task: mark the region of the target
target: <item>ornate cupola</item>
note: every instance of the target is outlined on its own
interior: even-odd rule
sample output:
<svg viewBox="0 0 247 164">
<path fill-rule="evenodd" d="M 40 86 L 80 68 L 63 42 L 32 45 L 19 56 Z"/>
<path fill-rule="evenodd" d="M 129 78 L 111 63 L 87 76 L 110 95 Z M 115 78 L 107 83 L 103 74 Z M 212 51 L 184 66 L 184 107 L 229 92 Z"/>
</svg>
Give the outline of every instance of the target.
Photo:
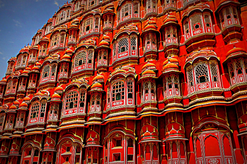
<svg viewBox="0 0 247 164">
<path fill-rule="evenodd" d="M 159 138 L 159 134 L 158 125 L 159 127 L 158 119 L 154 117 L 149 116 L 147 117 L 142 118 L 141 122 L 140 137 L 139 143 L 141 148 L 140 148 L 142 156 L 141 158 L 143 162 L 152 163 L 158 163 L 160 157 L 159 154 L 159 146 L 161 141 Z"/>
<path fill-rule="evenodd" d="M 21 134 L 23 134 L 23 131 L 25 127 L 25 124 L 24 124 L 26 121 L 26 116 L 28 109 L 28 103 L 27 103 L 24 101 L 28 98 L 24 98 L 22 102 L 17 100 L 13 103 L 18 106 L 17 111 L 16 109 L 17 113 L 15 127 L 15 131 L 13 133 L 13 138 L 14 136 L 17 137 L 21 137 Z"/>
<path fill-rule="evenodd" d="M 102 16 L 103 20 L 103 32 L 108 32 L 106 31 L 112 32 L 113 28 L 114 20 L 114 14 L 115 16 L 114 10 L 114 6 L 112 5 L 110 5 L 106 7 L 103 12 L 103 18 Z"/>
<path fill-rule="evenodd" d="M 215 12 L 219 15 L 218 20 L 221 28 L 221 32 L 223 36 L 223 40 L 224 40 L 226 44 L 235 43 L 241 40 L 242 38 L 242 29 L 240 19 L 239 10 L 240 3 L 235 1 L 230 1 L 222 0 L 218 5 L 218 6 Z"/>
<path fill-rule="evenodd" d="M 169 105 L 170 106 L 181 106 L 182 104 L 180 102 L 182 99 L 180 87 L 180 81 L 179 76 L 180 72 L 179 69 L 179 65 L 178 58 L 176 57 L 168 57 L 168 58 L 163 64 L 162 74 L 163 82 L 164 99 L 164 103 Z"/>
<path fill-rule="evenodd" d="M 143 33 L 141 35 L 143 38 L 143 54 L 145 58 L 145 62 L 146 61 L 156 60 L 157 58 L 157 53 L 158 47 L 157 49 L 158 41 L 158 36 L 159 32 L 157 31 L 156 18 L 152 18 L 154 17 L 150 18 L 149 18 L 145 24 L 143 29 Z"/>
<path fill-rule="evenodd" d="M 170 12 L 166 14 L 164 19 L 163 24 L 160 29 L 162 35 L 163 43 L 163 50 L 165 54 L 165 57 L 168 57 L 177 56 L 179 51 L 178 44 L 179 43 L 178 38 L 178 29 L 179 27 L 178 22 L 176 16 L 174 12 Z"/>
<path fill-rule="evenodd" d="M 165 137 L 163 140 L 165 143 L 168 153 L 167 159 L 169 163 L 173 163 L 177 161 L 179 161 L 182 163 L 187 163 L 187 158 L 186 145 L 185 141 L 188 140 L 185 136 L 185 130 L 183 117 L 183 113 L 181 112 L 171 112 L 173 113 L 168 113 L 165 118 L 165 122 L 166 126 L 165 128 L 166 134 L 165 132 Z M 172 154 L 169 152 L 173 152 Z"/>
<path fill-rule="evenodd" d="M 47 57 L 48 53 L 47 54 L 47 49 L 49 42 L 49 38 L 45 36 L 46 37 L 44 37 L 41 39 L 39 44 L 40 46 L 39 45 L 38 59 L 45 59 L 43 58 Z M 36 59 L 37 60 L 36 56 L 37 58 L 37 53 L 36 55 L 35 52 L 29 54 L 32 54 L 30 60 L 29 59 L 30 63 L 35 63 Z"/>
<path fill-rule="evenodd" d="M 108 67 L 109 52 L 110 48 L 110 37 L 106 35 L 103 35 L 99 44 L 97 47 L 98 54 L 97 59 L 97 71 L 99 72 L 103 72 L 107 71 Z"/>
<path fill-rule="evenodd" d="M 69 30 L 69 33 L 67 46 L 75 46 L 77 42 L 77 39 L 75 38 L 78 38 L 79 28 L 79 19 L 77 18 L 75 18 L 71 23 L 68 30 Z"/>
<path fill-rule="evenodd" d="M 59 64 L 60 68 L 59 66 L 58 76 L 58 80 L 60 84 L 64 84 L 68 82 L 68 80 L 70 72 L 69 65 L 70 67 L 71 58 L 73 51 L 72 49 L 74 48 L 71 47 L 67 49 L 63 55 L 61 55 Z"/>
<path fill-rule="evenodd" d="M 59 111 L 61 101 L 62 103 L 61 99 L 61 95 L 57 94 L 59 93 L 54 93 L 51 97 L 50 105 L 47 118 L 47 124 L 48 122 L 47 128 L 46 130 L 50 132 L 56 132 L 58 126 L 57 124 L 59 120 L 59 114 L 60 116 Z"/>
<path fill-rule="evenodd" d="M 24 72 L 23 70 L 19 77 L 19 81 L 17 93 L 17 98 L 24 98 L 25 96 L 26 91 L 28 82 L 28 76 L 29 78 L 28 74 L 30 70 L 29 69 L 25 69 Z M 28 66 L 27 68 L 29 68 Z"/>
<path fill-rule="evenodd" d="M 141 91 L 140 95 L 141 99 L 141 105 L 140 103 L 141 108 L 141 112 L 140 110 L 141 115 L 143 115 L 152 113 L 156 114 L 158 110 L 157 108 L 156 85 L 156 81 L 157 77 L 156 74 L 157 70 L 155 64 L 153 63 L 147 62 L 142 68 L 141 78 L 139 79 L 138 84 L 140 85 Z"/>
<path fill-rule="evenodd" d="M 41 63 L 39 62 L 37 62 L 32 68 L 28 67 L 26 69 L 30 70 L 29 73 L 29 79 L 28 83 L 27 92 L 28 94 L 32 94 L 35 93 L 35 92 L 37 88 L 37 83 L 40 71 Z"/>
<path fill-rule="evenodd" d="M 102 120 L 101 116 L 103 107 L 103 98 L 104 94 L 103 93 L 105 92 L 103 88 L 104 80 L 104 76 L 99 74 L 93 79 L 93 85 L 92 83 L 91 88 L 89 92 L 90 96 L 90 100 L 88 112 L 88 123 L 86 124 L 90 124 L 94 125 L 96 124 L 100 124 Z"/>
<path fill-rule="evenodd" d="M 0 100 L 4 99 L 3 98 L 3 94 L 4 95 L 7 82 L 7 80 L 8 79 L 4 78 L 0 81 Z"/>
</svg>

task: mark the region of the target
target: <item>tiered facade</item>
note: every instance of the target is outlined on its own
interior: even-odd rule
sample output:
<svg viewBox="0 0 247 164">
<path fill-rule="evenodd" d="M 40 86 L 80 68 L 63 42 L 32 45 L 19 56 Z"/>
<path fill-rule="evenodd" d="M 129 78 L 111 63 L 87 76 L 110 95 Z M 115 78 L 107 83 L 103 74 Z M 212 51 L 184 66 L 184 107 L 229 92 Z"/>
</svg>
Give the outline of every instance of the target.
<svg viewBox="0 0 247 164">
<path fill-rule="evenodd" d="M 247 163 L 247 4 L 243 1 L 229 0 L 97 0 L 73 0 L 61 7 L 35 35 L 32 39 L 32 44 L 24 47 L 17 55 L 9 60 L 6 75 L 0 82 L 0 164 L 23 164 L 131 164 L 218 164 Z"/>
</svg>

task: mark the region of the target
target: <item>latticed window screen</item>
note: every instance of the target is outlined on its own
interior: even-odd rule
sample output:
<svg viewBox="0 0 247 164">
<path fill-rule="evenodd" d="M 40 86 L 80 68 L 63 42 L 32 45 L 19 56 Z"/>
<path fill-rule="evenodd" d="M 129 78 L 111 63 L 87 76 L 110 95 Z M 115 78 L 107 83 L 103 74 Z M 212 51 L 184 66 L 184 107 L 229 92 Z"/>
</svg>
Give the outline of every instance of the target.
<svg viewBox="0 0 247 164">
<path fill-rule="evenodd" d="M 227 20 L 228 19 L 232 18 L 231 17 L 230 12 L 230 8 L 228 6 L 225 11 L 226 11 Z"/>
<path fill-rule="evenodd" d="M 66 109 L 76 108 L 77 107 L 78 97 L 78 93 L 75 91 L 73 91 L 69 93 L 66 98 L 66 104 L 65 102 Z"/>
<path fill-rule="evenodd" d="M 46 102 L 44 100 L 41 104 L 41 106 L 40 117 L 44 117 L 46 106 Z"/>
<path fill-rule="evenodd" d="M 100 105 L 100 95 L 97 95 L 96 102 L 97 105 Z"/>
<path fill-rule="evenodd" d="M 210 68 L 212 76 L 212 80 L 214 81 L 218 81 L 217 67 L 218 66 L 214 63 L 211 63 L 210 66 Z"/>
<path fill-rule="evenodd" d="M 195 72 L 196 76 L 196 80 L 197 84 L 200 83 L 208 82 L 209 81 L 208 78 L 208 67 L 204 64 L 200 64 L 196 66 Z"/>
<path fill-rule="evenodd" d="M 128 43 L 128 39 L 126 38 L 122 38 L 119 42 L 118 51 L 119 53 L 127 51 L 129 48 L 127 47 L 129 47 Z"/>
<path fill-rule="evenodd" d="M 132 81 L 128 81 L 127 83 L 128 87 L 128 98 L 133 98 L 133 86 Z"/>
<path fill-rule="evenodd" d="M 179 80 L 178 76 L 173 76 L 174 78 L 174 87 L 178 89 L 179 87 Z"/>
<path fill-rule="evenodd" d="M 136 48 L 136 37 L 131 37 L 131 44 L 132 50 L 135 50 Z"/>
<path fill-rule="evenodd" d="M 76 55 L 75 60 L 75 67 L 77 67 L 81 65 L 86 63 L 86 52 L 84 51 Z"/>
<path fill-rule="evenodd" d="M 95 20 L 95 28 L 98 28 L 99 26 L 99 20 L 98 16 Z"/>
<path fill-rule="evenodd" d="M 80 101 L 79 104 L 80 102 L 80 107 L 84 107 L 85 105 L 85 92 L 86 94 L 85 90 L 82 90 L 81 93 L 80 97 Z"/>
<path fill-rule="evenodd" d="M 117 55 L 116 54 L 116 44 L 114 42 L 113 47 L 113 56 Z M 120 51 L 119 50 L 119 52 L 120 52 Z"/>
<path fill-rule="evenodd" d="M 172 87 L 172 76 L 171 75 L 167 77 L 167 81 L 168 87 L 170 90 Z"/>
<path fill-rule="evenodd" d="M 93 51 L 91 50 L 89 50 L 88 59 L 88 63 L 92 63 L 93 53 Z"/>
<path fill-rule="evenodd" d="M 48 65 L 44 67 L 43 72 L 43 76 L 42 77 L 44 78 L 49 76 L 50 66 Z"/>
<path fill-rule="evenodd" d="M 31 110 L 31 118 L 34 118 L 38 117 L 39 107 L 39 103 L 37 102 L 33 104 Z"/>
<path fill-rule="evenodd" d="M 242 68 L 241 61 L 243 60 L 239 59 L 237 60 L 236 61 L 236 69 L 238 74 L 242 74 Z"/>
<path fill-rule="evenodd" d="M 56 65 L 53 65 L 51 71 L 51 75 L 54 76 L 56 71 Z"/>
<path fill-rule="evenodd" d="M 136 14 L 138 14 L 138 4 L 136 2 L 133 6 L 134 12 Z"/>
<path fill-rule="evenodd" d="M 2 126 L 3 125 L 4 117 L 5 116 L 1 116 L 0 119 L 0 126 Z"/>
<path fill-rule="evenodd" d="M 233 63 L 229 63 L 228 67 L 230 76 L 231 76 L 231 78 L 235 76 L 233 67 Z"/>
<path fill-rule="evenodd" d="M 124 99 L 124 90 L 125 92 L 124 82 L 120 81 L 118 82 L 113 85 L 112 92 L 112 101 L 120 100 Z"/>
<path fill-rule="evenodd" d="M 193 83 L 193 72 L 191 68 L 191 67 L 187 69 L 187 74 L 190 87 L 191 86 L 195 85 Z"/>
<path fill-rule="evenodd" d="M 207 27 L 210 27 L 211 23 L 210 24 L 210 19 L 209 15 L 205 15 L 205 22 Z"/>
<path fill-rule="evenodd" d="M 91 105 L 95 105 L 95 95 L 92 96 Z"/>
<path fill-rule="evenodd" d="M 143 87 L 145 94 L 149 92 L 148 82 L 145 82 L 144 85 L 144 89 Z"/>
<path fill-rule="evenodd" d="M 201 21 L 202 17 L 201 19 L 201 14 L 198 13 L 194 14 L 191 18 L 192 23 L 193 27 L 193 30 L 195 30 L 202 27 L 202 19 Z"/>
<path fill-rule="evenodd" d="M 245 69 L 246 74 L 247 72 L 247 59 L 245 59 L 244 61 Z"/>
<path fill-rule="evenodd" d="M 154 94 L 155 92 L 155 83 L 153 82 L 151 82 L 151 93 Z"/>
<path fill-rule="evenodd" d="M 184 26 L 185 30 L 185 33 L 189 33 L 189 25 L 188 21 L 186 21 Z"/>
</svg>

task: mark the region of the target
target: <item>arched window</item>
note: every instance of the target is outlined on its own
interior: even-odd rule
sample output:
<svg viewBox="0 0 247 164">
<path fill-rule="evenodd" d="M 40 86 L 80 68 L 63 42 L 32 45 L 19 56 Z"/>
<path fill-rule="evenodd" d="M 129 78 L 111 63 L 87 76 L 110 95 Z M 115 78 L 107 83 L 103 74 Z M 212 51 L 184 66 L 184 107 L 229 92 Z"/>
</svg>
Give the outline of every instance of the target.
<svg viewBox="0 0 247 164">
<path fill-rule="evenodd" d="M 124 94 L 125 90 L 124 82 L 120 81 L 118 83 L 117 81 L 114 85 L 113 83 L 112 90 L 112 101 L 116 101 L 125 99 L 124 98 Z"/>
<path fill-rule="evenodd" d="M 38 102 L 34 102 L 36 103 L 32 104 L 30 117 L 31 119 L 36 118 L 38 118 L 39 109 L 40 105 Z"/>
<path fill-rule="evenodd" d="M 74 91 L 72 91 L 68 93 L 66 97 L 65 108 L 66 109 L 77 108 L 78 96 L 78 92 Z"/>
<path fill-rule="evenodd" d="M 122 38 L 119 42 L 118 52 L 121 53 L 127 51 L 128 51 L 129 47 L 128 49 L 129 45 L 128 40 L 127 38 Z"/>
<path fill-rule="evenodd" d="M 86 53 L 87 52 L 83 51 L 78 54 L 76 56 L 74 60 L 75 62 L 75 67 L 81 66 L 81 65 L 86 63 Z"/>
<path fill-rule="evenodd" d="M 50 67 L 51 66 L 47 65 L 43 68 L 43 74 L 42 78 L 44 78 L 49 77 Z"/>
<path fill-rule="evenodd" d="M 208 76 L 208 69 L 207 65 L 206 65 L 202 63 L 203 64 L 199 64 L 198 67 L 197 65 L 195 69 L 196 79 L 197 84 L 207 82 L 209 81 Z"/>
<path fill-rule="evenodd" d="M 51 71 L 51 76 L 55 76 L 56 70 L 56 65 L 53 65 Z"/>
</svg>

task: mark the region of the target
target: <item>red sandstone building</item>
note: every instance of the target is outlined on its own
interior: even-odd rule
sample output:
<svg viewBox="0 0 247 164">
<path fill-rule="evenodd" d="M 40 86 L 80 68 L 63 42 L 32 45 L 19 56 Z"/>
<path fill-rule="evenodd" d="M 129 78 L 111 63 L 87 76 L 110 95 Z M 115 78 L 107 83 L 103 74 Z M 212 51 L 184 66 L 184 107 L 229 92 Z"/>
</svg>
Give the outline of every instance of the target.
<svg viewBox="0 0 247 164">
<path fill-rule="evenodd" d="M 9 60 L 6 75 L 0 82 L 0 164 L 18 164 L 122 164 L 218 164 L 247 163 L 247 5 L 244 1 L 222 0 L 133 0 L 74 0 L 63 5 L 33 37 L 31 45 L 23 48 L 17 55 Z"/>
</svg>

